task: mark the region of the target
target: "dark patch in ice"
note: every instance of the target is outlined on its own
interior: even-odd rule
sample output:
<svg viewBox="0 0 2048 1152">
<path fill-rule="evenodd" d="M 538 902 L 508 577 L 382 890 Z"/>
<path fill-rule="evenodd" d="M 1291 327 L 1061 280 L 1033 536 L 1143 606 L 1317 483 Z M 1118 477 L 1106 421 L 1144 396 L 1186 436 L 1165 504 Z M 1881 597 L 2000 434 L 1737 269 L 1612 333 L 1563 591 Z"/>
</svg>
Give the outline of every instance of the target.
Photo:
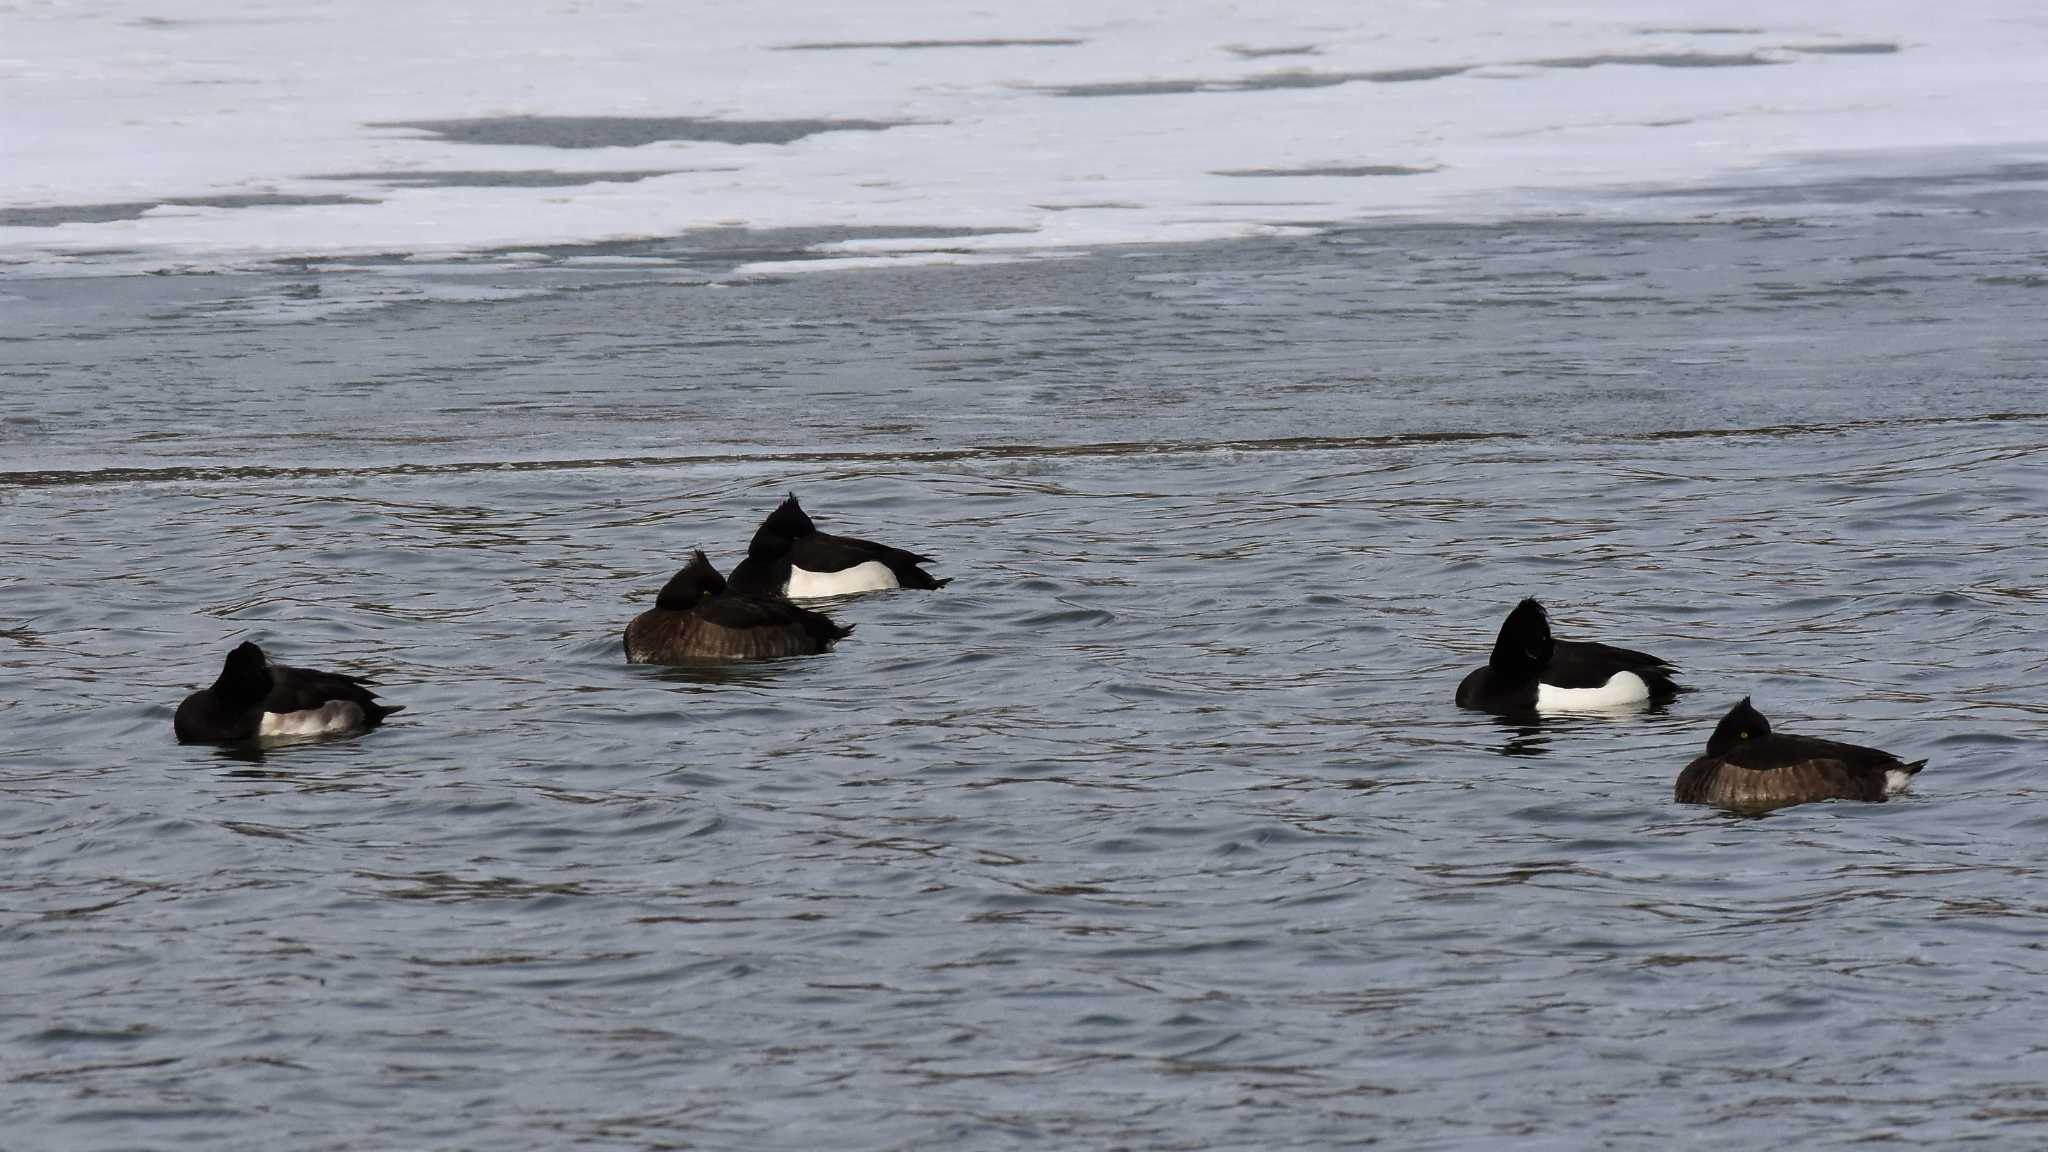
<svg viewBox="0 0 2048 1152">
<path fill-rule="evenodd" d="M 1353 83 L 1404 83 L 1441 79 L 1473 72 L 1475 65 L 1458 65 L 1351 72 L 1292 70 L 1231 79 L 1166 79 L 1104 82 L 1040 87 L 1036 90 L 1061 97 L 1108 97 L 1323 88 Z M 1687 52 L 1619 53 L 1542 59 L 1520 62 L 1528 66 L 1557 69 L 1587 69 L 1604 65 L 1680 68 L 1761 67 L 1789 62 L 1753 51 L 1737 53 Z M 1899 52 L 1897 44 L 1872 42 L 1850 44 L 1793 46 L 1784 50 L 1798 53 L 1852 55 Z M 1246 57 L 1315 52 L 1313 46 L 1296 49 L 1250 49 L 1233 46 L 1224 49 Z M 1721 29 L 1641 29 L 1640 33 L 1671 32 L 1746 34 L 1761 30 L 1729 28 Z"/>
<path fill-rule="evenodd" d="M 1404 176 L 1432 173 L 1439 170 L 1436 166 L 1422 167 L 1398 165 L 1356 165 L 1289 168 L 1255 168 L 1213 171 L 1212 175 L 1231 177 L 1313 177 L 1320 176 L 1343 177 Z"/>
<path fill-rule="evenodd" d="M 1451 77 L 1471 71 L 1471 66 L 1442 66 L 1356 72 L 1322 72 L 1299 70 L 1269 73 L 1231 80 L 1155 80 L 1099 83 L 1042 87 L 1039 91 L 1062 97 L 1103 97 L 1322 88 L 1354 83 L 1409 83 Z"/>
<path fill-rule="evenodd" d="M 1259 90 L 1307 89 L 1339 86 L 1365 77 L 1342 73 L 1317 73 L 1303 70 L 1263 74 L 1232 83 L 1226 90 L 1236 91 Z"/>
<path fill-rule="evenodd" d="M 533 146 L 572 149 L 611 147 L 633 147 L 662 142 L 710 142 L 732 144 L 787 144 L 815 134 L 837 131 L 881 131 L 909 123 L 850 119 L 728 120 L 688 117 L 517 116 L 371 123 L 367 127 L 411 129 L 426 132 L 444 141 L 484 145 Z"/>
<path fill-rule="evenodd" d="M 418 170 L 323 174 L 310 177 L 319 180 L 368 182 L 407 187 L 510 187 L 533 188 L 566 187 L 602 183 L 629 183 L 682 172 L 726 172 L 739 170 L 732 167 L 570 172 L 547 170 Z"/>
<path fill-rule="evenodd" d="M 684 262 L 743 263 L 777 260 L 839 258 L 848 253 L 817 251 L 824 246 L 856 240 L 951 239 L 1016 233 L 1018 229 L 1000 228 L 885 226 L 845 227 L 819 226 L 771 229 L 719 228 L 695 230 L 671 237 L 594 244 L 508 247 L 507 252 L 535 252 L 562 259 L 592 256 L 635 256 Z"/>
<path fill-rule="evenodd" d="M 1472 66 L 1437 66 L 1373 71 L 1345 74 L 1347 81 L 1354 80 L 1376 83 L 1403 83 L 1424 81 L 1457 76 L 1472 70 Z"/>
<path fill-rule="evenodd" d="M 1545 59 L 1526 62 L 1534 66 L 1564 69 L 1583 69 L 1606 65 L 1643 66 L 1673 68 L 1704 68 L 1763 66 L 1783 63 L 1755 53 L 1678 53 L 1611 54 Z"/>
<path fill-rule="evenodd" d="M 1215 82 L 1196 80 L 1160 80 L 1151 81 L 1108 82 L 1062 86 L 1050 86 L 1039 89 L 1049 94 L 1065 97 L 1102 97 L 1183 94 L 1212 90 L 1231 90 L 1226 86 L 1220 86 Z"/>
<path fill-rule="evenodd" d="M 1320 47 L 1313 45 L 1258 47 L 1239 45 L 1225 45 L 1223 50 L 1242 58 L 1253 59 L 1282 56 L 1305 55 L 1320 55 Z"/>
<path fill-rule="evenodd" d="M 54 206 L 33 208 L 0 208 L 0 226 L 15 227 L 51 227 L 68 223 L 96 223 L 139 218 L 151 209 L 157 206 L 157 202 L 129 202 L 123 203 Z"/>
<path fill-rule="evenodd" d="M 1899 44 L 1887 42 L 1862 42 L 1857 43 L 1797 45 L 1787 45 L 1785 50 L 1806 54 L 1831 55 L 1872 55 L 1895 54 L 1902 50 Z"/>
<path fill-rule="evenodd" d="M 144 16 L 127 22 L 128 27 L 159 29 L 174 29 L 273 24 L 282 23 L 281 19 L 270 17 L 179 17 Z"/>
<path fill-rule="evenodd" d="M 1018 229 L 927 226 L 818 227 L 772 229 L 710 228 L 666 236 L 560 245 L 519 244 L 495 247 L 466 254 L 461 258 L 470 265 L 484 265 L 496 261 L 520 265 L 558 266 L 573 269 L 580 263 L 625 257 L 642 269 L 680 270 L 699 277 L 724 273 L 741 264 L 843 258 L 848 252 L 820 250 L 827 246 L 853 240 L 939 240 L 1020 233 Z M 314 275 L 331 267 L 408 266 L 416 261 L 411 253 L 398 251 L 374 254 L 356 253 L 331 256 L 298 256 L 273 260 L 272 267 L 289 273 Z"/>
<path fill-rule="evenodd" d="M 1441 66 L 1358 72 L 1316 72 L 1301 70 L 1263 74 L 1245 79 L 1235 86 L 1241 90 L 1266 90 L 1328 87 L 1358 82 L 1371 83 L 1412 83 L 1456 76 L 1471 70 L 1469 66 Z"/>
<path fill-rule="evenodd" d="M 1860 205 L 1890 203 L 1953 207 L 1969 205 L 1987 209 L 2011 207 L 2028 208 L 2043 202 L 2043 187 L 2048 184 L 2048 162 L 2016 162 L 1958 171 L 1941 171 L 1884 176 L 1856 175 L 1801 181 L 1789 173 L 1784 180 L 1701 185 L 1696 187 L 1647 190 L 1640 194 L 1652 199 L 1702 199 L 1742 207 L 1770 207 L 1812 204 Z"/>
<path fill-rule="evenodd" d="M 919 39 L 892 41 L 850 41 L 806 42 L 778 46 L 778 50 L 799 51 L 861 50 L 868 49 L 915 50 L 963 48 L 1049 47 L 1079 46 L 1087 42 L 1082 38 L 1044 38 Z"/>
<path fill-rule="evenodd" d="M 218 196 L 169 198 L 157 200 L 22 208 L 0 208 L 0 226 L 19 227 L 52 227 L 69 223 L 102 223 L 140 218 L 153 209 L 166 206 L 234 209 L 274 207 L 377 204 L 378 200 L 342 195 L 235 194 Z"/>
</svg>

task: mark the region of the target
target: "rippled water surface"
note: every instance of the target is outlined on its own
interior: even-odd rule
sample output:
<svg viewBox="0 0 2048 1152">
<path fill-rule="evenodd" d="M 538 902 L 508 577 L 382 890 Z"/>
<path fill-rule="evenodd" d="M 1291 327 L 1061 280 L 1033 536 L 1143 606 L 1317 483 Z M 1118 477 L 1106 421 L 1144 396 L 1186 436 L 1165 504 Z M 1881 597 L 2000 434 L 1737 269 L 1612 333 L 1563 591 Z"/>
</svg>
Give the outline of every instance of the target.
<svg viewBox="0 0 2048 1152">
<path fill-rule="evenodd" d="M 519 268 L 320 266 L 275 276 L 14 281 L 0 315 L 7 410 L 0 432 L 0 1033 L 9 1146 L 287 1148 L 1581 1147 L 2037 1144 L 2048 1110 L 2040 764 L 2048 523 L 2042 218 L 2026 202 L 1955 194 L 1956 210 L 1663 226 L 1395 227 L 986 267 L 736 277 L 738 239 L 551 254 Z M 836 605 L 858 632 L 831 655 L 711 673 L 625 667 L 619 631 L 694 545 L 729 567 L 758 518 L 792 488 L 822 524 L 931 552 L 952 586 Z M 1695 691 L 1651 715 L 1512 726 L 1452 708 L 1452 689 L 1522 594 L 1544 596 L 1563 634 L 1643 646 L 1677 661 Z M 1671 783 L 1723 710 L 1746 693 L 1783 728 L 1858 739 L 1932 761 L 1905 798 L 1740 819 L 1671 803 Z M 290 662 L 373 674 L 407 711 L 366 737 L 238 754 L 172 743 L 171 710 L 244 637 Z"/>
</svg>

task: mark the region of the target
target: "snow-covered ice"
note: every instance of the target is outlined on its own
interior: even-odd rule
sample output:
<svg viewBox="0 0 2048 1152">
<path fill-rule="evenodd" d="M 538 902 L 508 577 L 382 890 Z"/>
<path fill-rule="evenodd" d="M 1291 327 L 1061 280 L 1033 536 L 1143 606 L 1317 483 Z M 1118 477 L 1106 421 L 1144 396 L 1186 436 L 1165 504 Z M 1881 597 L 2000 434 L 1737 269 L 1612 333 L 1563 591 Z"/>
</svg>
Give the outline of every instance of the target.
<svg viewBox="0 0 2048 1152">
<path fill-rule="evenodd" d="M 134 0 L 0 0 L 0 271 L 231 267 L 287 257 L 380 254 L 441 258 L 724 228 L 858 230 L 810 268 L 898 260 L 1004 259 L 1124 243 L 1199 240 L 1399 214 L 1462 217 L 1615 210 L 1621 192 L 1678 188 L 1822 160 L 1867 167 L 2048 156 L 2048 8 L 2019 0 L 1938 7 L 1909 2 L 1519 2 L 1511 0 L 1308 1 L 1283 5 L 1054 0 L 1028 5 L 580 2 L 375 0 L 323 6 L 199 0 L 166 6 Z"/>
</svg>

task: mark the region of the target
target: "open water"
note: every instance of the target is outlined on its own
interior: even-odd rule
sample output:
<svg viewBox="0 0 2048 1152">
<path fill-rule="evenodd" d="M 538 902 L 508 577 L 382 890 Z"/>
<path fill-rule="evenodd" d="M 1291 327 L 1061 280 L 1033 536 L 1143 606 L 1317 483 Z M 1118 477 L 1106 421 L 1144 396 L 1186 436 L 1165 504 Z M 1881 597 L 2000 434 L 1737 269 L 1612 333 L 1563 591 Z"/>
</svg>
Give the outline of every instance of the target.
<svg viewBox="0 0 2048 1152">
<path fill-rule="evenodd" d="M 1281 1148 L 2040 1146 L 2048 1119 L 2042 758 L 2048 539 L 2048 282 L 2039 173 L 1988 170 L 1944 180 L 1814 184 L 1793 207 L 1732 187 L 1711 223 L 1400 224 L 981 267 L 746 275 L 737 264 L 802 256 L 817 235 L 704 233 L 662 243 L 537 251 L 478 266 L 309 262 L 268 274 L 12 280 L 0 320 L 0 1143 L 18 1149 Z M 951 587 L 836 604 L 859 631 L 828 656 L 713 672 L 626 667 L 619 632 L 696 545 L 729 568 L 758 518 L 792 489 L 822 525 L 930 552 Z M 1515 726 L 1453 708 L 1452 691 L 1518 597 L 1543 596 L 1563 635 L 1640 646 L 1678 662 L 1694 691 L 1653 714 Z M 1672 804 L 1671 783 L 1724 709 L 1746 693 L 1783 729 L 1854 739 L 1931 761 L 1912 793 L 1886 805 L 1817 804 L 1750 820 Z M 174 744 L 170 713 L 246 637 L 288 662 L 374 675 L 403 712 L 374 734 L 253 754 Z"/>
</svg>

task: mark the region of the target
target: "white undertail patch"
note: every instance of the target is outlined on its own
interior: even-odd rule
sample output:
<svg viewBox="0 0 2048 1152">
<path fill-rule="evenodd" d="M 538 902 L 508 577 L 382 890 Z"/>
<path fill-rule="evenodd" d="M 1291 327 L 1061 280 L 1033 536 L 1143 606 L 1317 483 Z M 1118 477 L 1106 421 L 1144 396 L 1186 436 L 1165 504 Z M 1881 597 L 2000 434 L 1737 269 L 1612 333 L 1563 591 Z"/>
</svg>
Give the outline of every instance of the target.
<svg viewBox="0 0 2048 1152">
<path fill-rule="evenodd" d="M 256 735 L 260 737 L 279 737 L 325 735 L 353 730 L 365 726 L 365 713 L 361 706 L 351 701 L 331 700 L 318 708 L 282 713 L 264 712 Z"/>
<path fill-rule="evenodd" d="M 812 572 L 793 566 L 785 594 L 792 598 L 820 598 L 898 588 L 901 584 L 887 566 L 879 561 L 869 561 L 835 572 Z"/>
<path fill-rule="evenodd" d="M 1887 769 L 1885 775 L 1885 787 L 1884 794 L 1888 797 L 1901 791 L 1908 787 L 1912 778 L 1912 773 L 1899 769 Z"/>
<path fill-rule="evenodd" d="M 1538 682 L 1536 707 L 1539 712 L 1612 709 L 1647 702 L 1650 697 L 1649 685 L 1634 672 L 1623 671 L 1613 674 L 1605 684 L 1594 688 L 1568 689 Z"/>
</svg>

